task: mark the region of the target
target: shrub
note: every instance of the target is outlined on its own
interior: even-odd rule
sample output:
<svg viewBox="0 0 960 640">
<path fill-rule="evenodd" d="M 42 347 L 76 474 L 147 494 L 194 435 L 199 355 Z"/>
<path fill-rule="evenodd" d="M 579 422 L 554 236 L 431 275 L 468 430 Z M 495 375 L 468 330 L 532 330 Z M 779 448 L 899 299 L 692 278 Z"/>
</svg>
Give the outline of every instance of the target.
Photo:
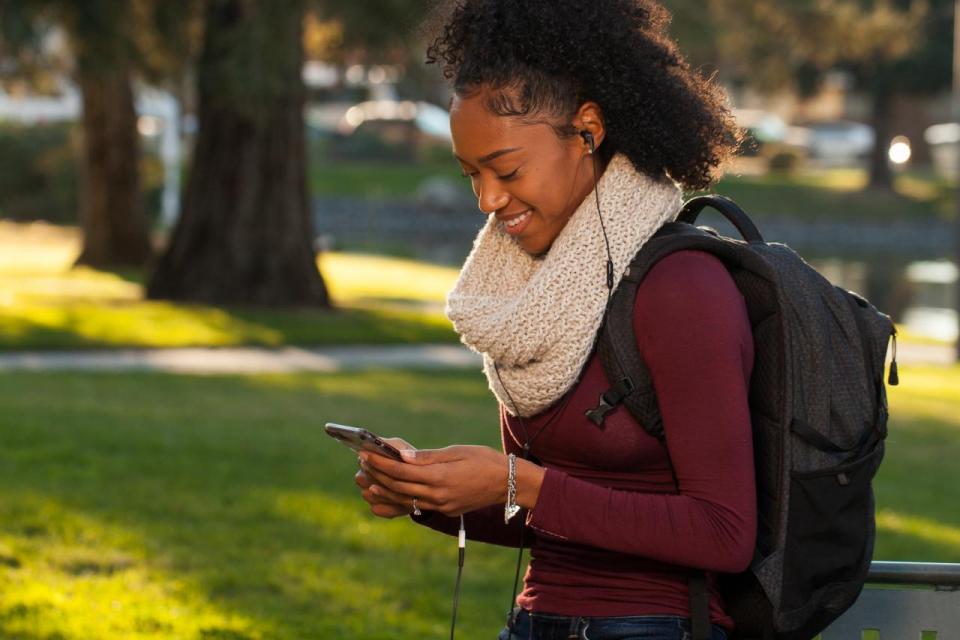
<svg viewBox="0 0 960 640">
<path fill-rule="evenodd" d="M 17 220 L 32 220 L 43 219 L 60 223 L 75 223 L 77 218 L 79 183 L 79 139 L 77 126 L 71 122 L 30 126 L 0 124 L 0 216 Z"/>
</svg>

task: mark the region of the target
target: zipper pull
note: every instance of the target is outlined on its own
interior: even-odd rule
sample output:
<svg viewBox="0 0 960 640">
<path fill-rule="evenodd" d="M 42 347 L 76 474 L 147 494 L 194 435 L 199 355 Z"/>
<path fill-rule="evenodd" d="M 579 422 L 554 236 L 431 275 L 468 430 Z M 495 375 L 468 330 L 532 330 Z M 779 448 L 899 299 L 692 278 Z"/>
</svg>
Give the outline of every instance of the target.
<svg viewBox="0 0 960 640">
<path fill-rule="evenodd" d="M 892 359 L 889 374 L 888 381 L 888 385 L 895 386 L 899 384 L 898 370 L 896 360 L 897 350 L 897 332 L 895 326 L 892 332 L 893 350 Z"/>
</svg>

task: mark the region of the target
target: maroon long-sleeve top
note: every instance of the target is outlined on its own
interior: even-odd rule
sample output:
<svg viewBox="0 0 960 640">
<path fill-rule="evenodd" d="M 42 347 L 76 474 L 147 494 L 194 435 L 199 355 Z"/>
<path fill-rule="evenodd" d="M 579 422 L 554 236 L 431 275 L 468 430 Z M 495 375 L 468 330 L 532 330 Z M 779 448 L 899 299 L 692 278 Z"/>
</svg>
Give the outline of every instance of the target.
<svg viewBox="0 0 960 640">
<path fill-rule="evenodd" d="M 691 568 L 706 570 L 711 592 L 711 619 L 719 625 L 733 626 L 714 587 L 714 573 L 745 570 L 752 556 L 756 525 L 753 453 L 747 397 L 753 361 L 753 341 L 744 301 L 724 266 L 714 256 L 698 251 L 680 251 L 658 262 L 639 286 L 634 313 L 634 327 L 640 349 L 652 375 L 664 424 L 669 458 L 662 444 L 645 432 L 622 405 L 607 416 L 602 430 L 584 416 L 609 385 L 597 355 L 592 355 L 578 384 L 551 408 L 524 421 L 528 437 L 518 420 L 501 409 L 501 428 L 504 450 L 520 455 L 525 437 L 532 438 L 531 458 L 547 470 L 535 508 L 504 525 L 501 504 L 466 514 L 465 525 L 469 539 L 517 547 L 522 525 L 532 555 L 518 604 L 528 610 L 578 616 L 689 615 L 687 579 Z M 432 528 L 454 535 L 460 521 L 433 512 L 414 519 Z M 670 472 L 671 460 L 676 475 L 677 487 Z"/>
</svg>

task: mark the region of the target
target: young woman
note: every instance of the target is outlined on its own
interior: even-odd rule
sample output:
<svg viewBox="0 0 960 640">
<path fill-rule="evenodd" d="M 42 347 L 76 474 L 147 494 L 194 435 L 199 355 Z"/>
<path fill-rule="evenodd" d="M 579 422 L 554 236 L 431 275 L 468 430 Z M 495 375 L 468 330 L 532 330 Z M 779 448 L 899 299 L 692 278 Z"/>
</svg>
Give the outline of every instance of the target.
<svg viewBox="0 0 960 640">
<path fill-rule="evenodd" d="M 609 295 L 632 257 L 662 224 L 675 219 L 681 207 L 681 189 L 706 189 L 738 145 L 738 134 L 719 88 L 690 69 L 666 34 L 669 14 L 648 0 L 459 0 L 444 12 L 428 55 L 452 82 L 451 124 L 454 154 L 488 218 L 448 300 L 447 312 L 464 343 L 483 355 L 485 375 L 499 403 L 503 451 L 468 444 L 420 452 L 399 439 L 406 462 L 363 453 L 356 481 L 375 515 L 388 518 L 411 514 L 417 523 L 454 535 L 464 513 L 468 538 L 517 547 L 523 531 L 531 559 L 513 618 L 499 638 L 676 639 L 690 637 L 689 575 L 706 570 L 713 638 L 724 638 L 732 623 L 715 588 L 714 573 L 744 571 L 753 555 L 756 515 L 748 393 L 754 348 L 744 301 L 721 262 L 697 250 L 676 253 L 658 263 L 639 286 L 633 321 L 639 346 L 652 375 L 666 434 L 666 447 L 646 433 L 621 405 L 598 427 L 585 416 L 609 385 L 593 347 Z"/>
</svg>

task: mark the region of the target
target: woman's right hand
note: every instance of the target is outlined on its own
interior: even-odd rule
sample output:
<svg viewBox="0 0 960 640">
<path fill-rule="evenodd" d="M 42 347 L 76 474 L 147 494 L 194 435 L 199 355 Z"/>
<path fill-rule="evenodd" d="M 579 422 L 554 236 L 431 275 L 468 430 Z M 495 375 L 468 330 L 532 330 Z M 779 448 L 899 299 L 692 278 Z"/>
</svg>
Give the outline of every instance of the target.
<svg viewBox="0 0 960 640">
<path fill-rule="evenodd" d="M 361 496 L 370 506 L 371 512 L 378 517 L 391 518 L 412 514 L 413 510 L 413 498 L 406 496 L 386 496 L 383 491 L 375 492 L 370 490 L 374 482 L 365 472 L 363 463 L 359 463 L 361 468 L 355 475 L 355 482 L 361 490 Z M 416 449 L 401 438 L 383 438 L 386 442 L 398 449 Z"/>
</svg>

